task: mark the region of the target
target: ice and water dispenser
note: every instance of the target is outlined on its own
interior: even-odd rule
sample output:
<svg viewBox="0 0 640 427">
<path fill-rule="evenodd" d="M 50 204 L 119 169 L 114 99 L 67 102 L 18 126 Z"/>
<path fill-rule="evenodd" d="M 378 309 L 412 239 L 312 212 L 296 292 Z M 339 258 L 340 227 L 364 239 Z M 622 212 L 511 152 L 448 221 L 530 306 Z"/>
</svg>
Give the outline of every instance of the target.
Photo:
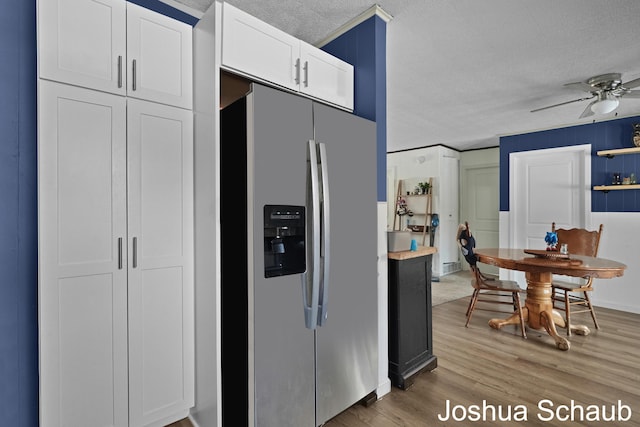
<svg viewBox="0 0 640 427">
<path fill-rule="evenodd" d="M 264 274 L 266 278 L 271 277 L 303 273 L 306 269 L 305 234 L 305 206 L 278 205 L 264 205 Z"/>
</svg>

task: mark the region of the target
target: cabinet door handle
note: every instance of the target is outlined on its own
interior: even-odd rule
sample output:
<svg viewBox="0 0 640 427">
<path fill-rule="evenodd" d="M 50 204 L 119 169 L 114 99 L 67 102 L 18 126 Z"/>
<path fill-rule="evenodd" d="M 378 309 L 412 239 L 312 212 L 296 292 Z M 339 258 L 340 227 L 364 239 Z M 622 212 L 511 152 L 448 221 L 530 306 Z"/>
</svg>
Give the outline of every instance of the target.
<svg viewBox="0 0 640 427">
<path fill-rule="evenodd" d="M 300 58 L 297 58 L 296 60 L 295 69 L 296 67 L 295 81 L 296 85 L 299 85 L 300 83 Z"/>
<path fill-rule="evenodd" d="M 133 244 L 132 242 L 133 248 L 133 254 L 132 267 L 135 268 L 137 267 L 137 237 L 133 237 Z"/>
<path fill-rule="evenodd" d="M 123 265 L 123 250 L 122 252 L 123 247 L 122 246 L 123 240 L 120 236 L 120 238 L 118 238 L 118 269 L 122 269 Z"/>
<path fill-rule="evenodd" d="M 307 87 L 308 87 L 308 61 L 305 61 L 304 70 L 304 86 Z"/>
<path fill-rule="evenodd" d="M 132 90 L 135 91 L 136 89 L 136 59 L 132 60 Z"/>
<path fill-rule="evenodd" d="M 117 74 L 117 86 L 118 88 L 122 88 L 122 55 L 118 56 L 118 60 L 117 67 L 118 67 Z"/>
</svg>

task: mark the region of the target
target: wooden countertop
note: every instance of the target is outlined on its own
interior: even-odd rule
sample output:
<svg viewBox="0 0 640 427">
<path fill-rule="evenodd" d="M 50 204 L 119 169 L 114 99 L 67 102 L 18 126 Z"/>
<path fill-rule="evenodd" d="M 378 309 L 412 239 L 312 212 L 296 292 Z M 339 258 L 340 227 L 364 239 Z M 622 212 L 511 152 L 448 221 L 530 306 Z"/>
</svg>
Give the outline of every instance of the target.
<svg viewBox="0 0 640 427">
<path fill-rule="evenodd" d="M 388 259 L 400 260 L 404 260 L 418 257 L 433 254 L 437 252 L 437 247 L 418 246 L 418 249 L 415 251 L 413 251 L 388 252 Z"/>
</svg>

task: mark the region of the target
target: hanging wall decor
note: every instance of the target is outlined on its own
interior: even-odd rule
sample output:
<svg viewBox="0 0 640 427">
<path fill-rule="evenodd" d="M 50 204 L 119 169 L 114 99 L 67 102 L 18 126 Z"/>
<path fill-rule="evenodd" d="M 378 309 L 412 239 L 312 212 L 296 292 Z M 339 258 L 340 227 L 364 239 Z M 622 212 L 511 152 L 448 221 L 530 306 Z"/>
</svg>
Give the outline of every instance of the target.
<svg viewBox="0 0 640 427">
<path fill-rule="evenodd" d="M 637 123 L 632 125 L 634 129 L 633 134 L 633 142 L 635 146 L 640 147 L 640 123 Z"/>
</svg>

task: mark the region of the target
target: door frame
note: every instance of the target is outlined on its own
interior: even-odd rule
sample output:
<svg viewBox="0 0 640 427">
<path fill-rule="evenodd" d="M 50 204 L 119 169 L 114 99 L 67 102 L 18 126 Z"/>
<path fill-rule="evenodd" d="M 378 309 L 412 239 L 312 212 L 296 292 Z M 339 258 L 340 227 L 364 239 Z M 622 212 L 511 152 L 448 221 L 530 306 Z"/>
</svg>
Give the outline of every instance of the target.
<svg viewBox="0 0 640 427">
<path fill-rule="evenodd" d="M 518 177 L 521 172 L 521 168 L 526 166 L 526 162 L 534 156 L 554 155 L 560 153 L 574 152 L 583 156 L 580 165 L 583 171 L 578 174 L 579 181 L 575 184 L 584 189 L 581 196 L 582 208 L 581 223 L 575 226 L 588 228 L 591 224 L 591 156 L 592 148 L 591 144 L 583 144 L 577 145 L 510 153 L 509 164 L 509 210 L 508 239 L 506 239 L 509 247 L 517 247 L 522 244 L 516 240 L 516 231 L 523 220 L 519 208 L 522 204 L 518 202 L 519 198 L 525 197 L 529 197 L 529 192 L 519 191 L 519 182 Z M 508 275 L 510 279 L 515 279 L 525 275 L 516 272 L 509 270 Z"/>
</svg>

